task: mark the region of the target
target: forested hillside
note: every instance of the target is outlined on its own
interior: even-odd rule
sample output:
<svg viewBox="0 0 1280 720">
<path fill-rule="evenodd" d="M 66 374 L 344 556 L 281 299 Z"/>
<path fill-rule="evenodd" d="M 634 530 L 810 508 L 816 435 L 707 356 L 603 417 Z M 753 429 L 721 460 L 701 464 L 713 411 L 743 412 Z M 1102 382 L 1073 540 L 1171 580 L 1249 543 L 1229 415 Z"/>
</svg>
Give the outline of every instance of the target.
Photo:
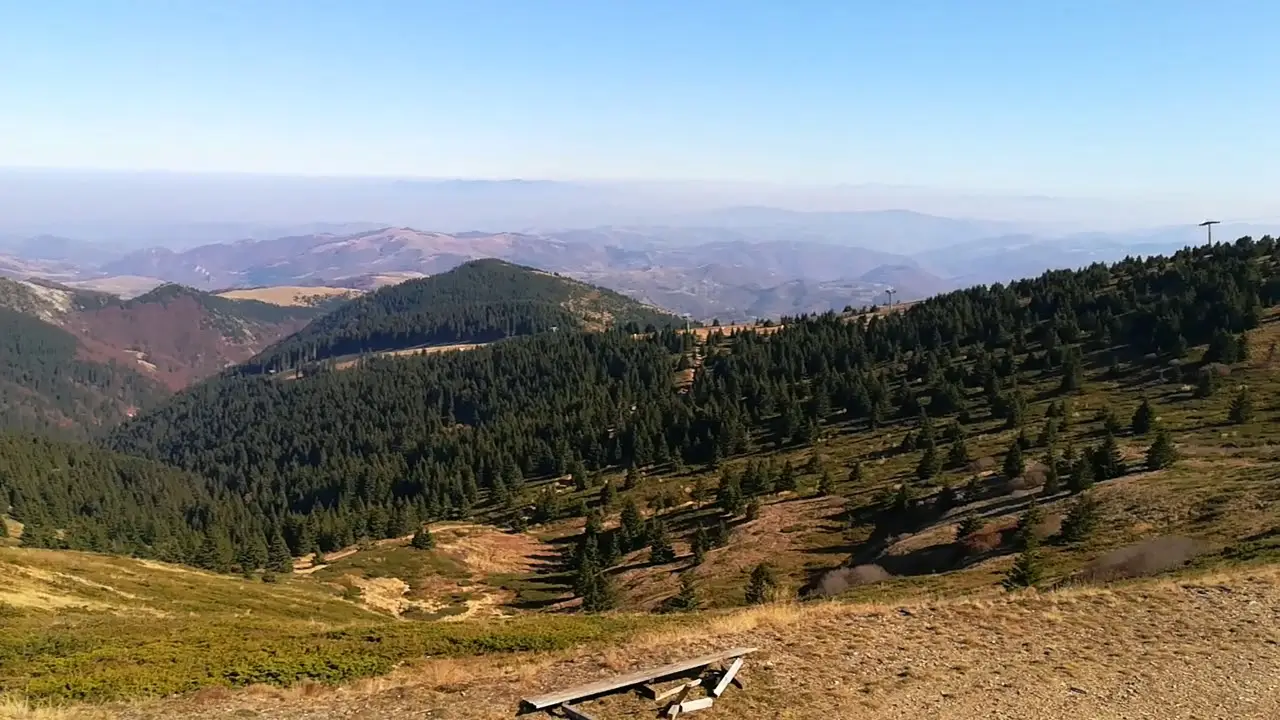
<svg viewBox="0 0 1280 720">
<path fill-rule="evenodd" d="M 493 259 L 472 261 L 445 273 L 386 287 L 350 302 L 252 359 L 241 368 L 246 374 L 291 369 L 310 362 L 357 354 L 454 343 L 485 343 L 511 337 L 531 335 L 556 328 L 566 330 L 601 330 L 612 327 L 630 327 L 634 331 L 680 323 L 676 317 L 610 291 L 533 269 Z"/>
<path fill-rule="evenodd" d="M 523 490 L 526 478 L 569 472 L 586 488 L 593 473 L 609 466 L 647 468 L 712 463 L 756 449 L 801 447 L 830 432 L 857 433 L 907 423 L 925 429 L 922 417 L 952 425 L 948 438 L 963 438 L 968 428 L 997 419 L 1017 429 L 1027 422 L 1028 397 L 1022 385 L 1054 377 L 1055 395 L 1076 393 L 1086 370 L 1165 371 L 1194 383 L 1203 366 L 1237 361 L 1246 350 L 1241 337 L 1280 296 L 1276 243 L 1266 238 L 1074 271 L 1058 271 L 1007 286 L 980 287 L 939 296 L 894 314 L 848 318 L 832 314 L 788 320 L 786 329 L 768 336 L 749 333 L 712 341 L 687 393 L 672 388 L 675 369 L 688 363 L 689 337 L 670 331 L 635 340 L 627 333 L 549 333 L 452 356 L 373 362 L 356 373 L 325 373 L 289 384 L 229 377 L 194 388 L 115 433 L 112 446 L 204 474 L 248 499 L 265 526 L 278 524 L 295 552 L 339 547 L 354 538 L 395 536 L 423 518 L 463 515 L 490 501 L 511 511 L 532 506 L 535 521 L 558 515 L 557 504 Z M 759 467 L 740 480 L 745 496 L 789 482 L 788 468 Z M 921 486 L 903 490 L 918 500 L 939 489 L 931 481 L 944 463 L 939 454 L 921 461 Z M 1190 346 L 1207 345 L 1207 351 L 1188 357 Z"/>
<path fill-rule="evenodd" d="M 23 545 L 137 555 L 177 561 L 200 561 L 201 555 L 232 551 L 228 529 L 253 520 L 221 489 L 209 490 L 210 483 L 203 478 L 147 460 L 121 455 L 86 445 L 13 434 L 0 434 L 0 512 L 23 523 Z"/>
<path fill-rule="evenodd" d="M 74 437 L 85 437 L 99 427 L 115 425 L 139 409 L 156 404 L 167 394 L 161 386 L 135 369 L 115 363 L 92 362 L 83 356 L 77 338 L 67 331 L 33 316 L 0 307 L 0 428 L 53 433 Z"/>
<path fill-rule="evenodd" d="M 324 310 L 310 307 L 280 307 L 260 302 L 225 299 L 176 285 L 167 285 L 127 302 L 109 294 L 72 289 L 53 284 L 0 278 L 0 430 L 17 430 L 83 438 L 113 426 L 142 409 L 156 405 L 175 390 L 220 371 L 232 363 L 245 360 L 265 346 L 299 328 Z"/>
</svg>

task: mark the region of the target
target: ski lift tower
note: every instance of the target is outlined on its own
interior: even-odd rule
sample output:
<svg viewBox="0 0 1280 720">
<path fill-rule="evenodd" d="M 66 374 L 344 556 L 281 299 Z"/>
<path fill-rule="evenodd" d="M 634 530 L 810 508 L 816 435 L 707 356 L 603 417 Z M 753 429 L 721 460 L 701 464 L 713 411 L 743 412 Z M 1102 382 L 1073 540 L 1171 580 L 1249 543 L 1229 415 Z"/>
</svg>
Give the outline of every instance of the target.
<svg viewBox="0 0 1280 720">
<path fill-rule="evenodd" d="M 889 307 L 894 307 L 894 296 L 897 291 L 892 287 L 888 287 L 886 291 L 889 301 Z"/>
<path fill-rule="evenodd" d="M 1220 221 L 1214 220 L 1207 220 L 1199 224 L 1200 227 L 1205 227 L 1207 232 L 1207 243 L 1212 246 L 1212 226 L 1216 224 L 1220 224 Z"/>
</svg>

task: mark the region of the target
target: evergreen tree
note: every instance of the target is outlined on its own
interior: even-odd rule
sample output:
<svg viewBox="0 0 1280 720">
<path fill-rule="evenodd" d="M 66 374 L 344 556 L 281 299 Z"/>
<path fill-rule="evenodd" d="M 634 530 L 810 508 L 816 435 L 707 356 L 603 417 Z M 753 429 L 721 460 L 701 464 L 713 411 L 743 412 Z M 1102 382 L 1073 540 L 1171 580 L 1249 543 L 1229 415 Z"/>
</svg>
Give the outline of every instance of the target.
<svg viewBox="0 0 1280 720">
<path fill-rule="evenodd" d="M 966 442 L 964 437 L 958 437 L 949 449 L 947 457 L 947 466 L 953 469 L 960 469 L 966 466 L 970 462 L 970 458 Z"/>
<path fill-rule="evenodd" d="M 1004 588 L 1011 591 L 1026 588 L 1036 587 L 1042 580 L 1043 573 L 1041 556 L 1038 543 L 1034 543 L 1024 548 L 1002 582 Z"/>
<path fill-rule="evenodd" d="M 717 504 L 723 512 L 731 516 L 735 516 L 742 512 L 744 504 L 743 496 L 736 475 L 732 473 L 722 473 L 720 486 L 717 491 Z"/>
<path fill-rule="evenodd" d="M 973 535 L 980 531 L 983 526 L 982 520 L 976 516 L 970 515 L 961 520 L 956 529 L 956 539 L 960 540 Z"/>
<path fill-rule="evenodd" d="M 1153 470 L 1164 469 L 1173 465 L 1177 461 L 1178 456 L 1168 431 L 1162 428 L 1158 430 L 1155 438 L 1146 455 L 1146 462 L 1148 469 Z"/>
<path fill-rule="evenodd" d="M 692 573 L 685 572 L 680 575 L 680 588 L 677 594 L 669 599 L 664 605 L 665 609 L 676 612 L 689 612 L 699 609 L 700 601 Z"/>
<path fill-rule="evenodd" d="M 1245 424 L 1252 420 L 1254 412 L 1252 398 L 1248 387 L 1244 386 L 1238 392 L 1231 402 L 1228 417 L 1229 422 L 1233 424 Z"/>
<path fill-rule="evenodd" d="M 938 475 L 940 464 L 935 446 L 931 444 L 926 446 L 918 463 L 916 469 L 916 475 L 920 480 L 925 481 L 929 480 Z"/>
<path fill-rule="evenodd" d="M 820 475 L 817 490 L 818 494 L 822 496 L 829 496 L 835 494 L 834 479 L 831 472 L 828 468 L 824 467 Z"/>
<path fill-rule="evenodd" d="M 721 517 L 716 524 L 711 535 L 711 547 L 716 548 L 725 547 L 730 543 L 731 535 L 729 524 Z"/>
<path fill-rule="evenodd" d="M 1102 412 L 1102 419 L 1105 433 L 1113 436 L 1121 432 L 1122 428 L 1121 424 L 1113 409 L 1109 407 Z"/>
<path fill-rule="evenodd" d="M 1044 474 L 1045 480 L 1041 491 L 1045 495 L 1052 495 L 1058 493 L 1061 488 L 1061 479 L 1058 466 L 1058 460 L 1052 446 L 1046 453 L 1044 462 L 1045 468 Z"/>
<path fill-rule="evenodd" d="M 656 517 L 650 523 L 649 532 L 650 564 L 657 565 L 666 564 L 674 561 L 676 557 L 674 549 L 667 535 L 665 524 L 661 519 Z"/>
<path fill-rule="evenodd" d="M 277 573 L 288 574 L 293 572 L 293 560 L 283 537 L 278 531 L 272 535 L 268 553 L 267 569 Z"/>
<path fill-rule="evenodd" d="M 1093 470 L 1094 478 L 1100 480 L 1114 479 L 1122 476 L 1126 471 L 1117 441 L 1112 433 L 1108 432 L 1099 446 L 1092 452 Z"/>
<path fill-rule="evenodd" d="M 772 567 L 766 563 L 760 563 L 752 571 L 745 593 L 746 603 L 751 604 L 762 604 L 771 601 L 776 593 L 778 586 L 778 580 Z"/>
<path fill-rule="evenodd" d="M 1046 418 L 1039 435 L 1036 441 L 1036 445 L 1043 447 L 1051 447 L 1056 444 L 1058 433 L 1058 422 L 1056 418 L 1051 416 Z"/>
<path fill-rule="evenodd" d="M 1068 490 L 1074 494 L 1083 492 L 1089 489 L 1095 481 L 1094 465 L 1090 457 L 1083 456 L 1070 463 L 1070 472 L 1067 483 Z"/>
<path fill-rule="evenodd" d="M 617 499 L 617 493 L 612 480 L 604 482 L 599 495 L 599 503 L 602 508 L 609 508 L 613 506 Z"/>
<path fill-rule="evenodd" d="M 1200 398 L 1207 398 L 1212 396 L 1217 390 L 1217 377 L 1211 368 L 1202 368 L 1197 375 L 1197 386 L 1195 392 L 1195 397 Z"/>
<path fill-rule="evenodd" d="M 434 548 L 434 538 L 427 527 L 421 527 L 414 534 L 410 544 L 414 548 L 420 550 L 429 550 Z"/>
<path fill-rule="evenodd" d="M 695 531 L 690 541 L 692 556 L 692 561 L 694 565 L 701 565 L 705 560 L 706 555 L 712 546 L 712 540 L 705 527 L 700 524 Z"/>
<path fill-rule="evenodd" d="M 1154 413 L 1148 400 L 1145 397 L 1132 416 L 1131 425 L 1132 432 L 1136 435 L 1145 435 L 1152 430 L 1155 420 Z"/>
<path fill-rule="evenodd" d="M 645 521 L 641 512 L 634 499 L 629 497 L 624 504 L 620 514 L 619 539 L 619 550 L 623 553 L 628 553 L 638 549 L 644 545 L 647 539 Z"/>
<path fill-rule="evenodd" d="M 1096 527 L 1098 520 L 1098 505 L 1091 493 L 1085 493 L 1078 496 L 1070 505 L 1063 519 L 1058 538 L 1063 542 L 1070 543 L 1077 543 L 1087 539 Z"/>
<path fill-rule="evenodd" d="M 793 491 L 796 489 L 796 475 L 790 459 L 784 460 L 784 462 L 775 485 L 775 489 L 780 492 Z"/>
<path fill-rule="evenodd" d="M 1025 461 L 1023 455 L 1023 450 L 1020 442 L 1016 438 L 1011 444 L 1006 452 L 1002 467 L 1002 475 L 1007 479 L 1012 479 L 1021 476 L 1025 471 Z"/>
<path fill-rule="evenodd" d="M 1038 532 L 1045 519 L 1043 510 L 1033 499 L 1021 516 L 1015 529 L 1014 539 L 1017 546 L 1024 549 L 1039 542 Z"/>
<path fill-rule="evenodd" d="M 863 469 L 860 461 L 855 461 L 851 466 L 848 475 L 848 480 L 849 484 L 858 487 L 861 483 L 863 479 Z"/>
<path fill-rule="evenodd" d="M 748 522 L 754 521 L 758 519 L 761 511 L 761 505 L 758 498 L 751 498 L 747 503 L 744 515 L 744 519 Z"/>
</svg>

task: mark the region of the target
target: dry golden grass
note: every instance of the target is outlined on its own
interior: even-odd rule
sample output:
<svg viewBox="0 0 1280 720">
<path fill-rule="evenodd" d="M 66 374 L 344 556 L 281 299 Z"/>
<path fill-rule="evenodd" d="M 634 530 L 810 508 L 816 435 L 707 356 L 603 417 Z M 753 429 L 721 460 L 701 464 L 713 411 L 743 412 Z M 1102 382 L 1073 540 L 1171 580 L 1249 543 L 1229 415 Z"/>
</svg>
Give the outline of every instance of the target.
<svg viewBox="0 0 1280 720">
<path fill-rule="evenodd" d="M 351 288 L 319 286 L 270 286 L 268 287 L 231 290 L 219 293 L 220 297 L 236 300 L 254 300 L 281 306 L 310 306 L 324 300 L 337 296 L 354 297 L 360 295 L 362 291 Z"/>
<path fill-rule="evenodd" d="M 437 345 L 372 353 L 373 357 L 401 357 L 436 354 L 445 352 L 473 350 L 487 345 L 487 343 L 454 343 L 456 344 Z M 348 369 L 357 365 L 361 360 L 357 359 L 352 359 L 337 363 L 334 367 L 339 370 Z"/>
<path fill-rule="evenodd" d="M 761 648 L 741 672 L 746 687 L 729 691 L 705 718 L 774 717 L 951 718 L 1170 717 L 1274 717 L 1280 706 L 1280 630 L 1273 621 L 1280 608 L 1280 569 L 1268 567 L 1171 579 L 1131 582 L 1104 588 L 1078 587 L 1047 593 L 992 593 L 984 597 L 881 604 L 787 603 L 705 615 L 698 622 L 642 633 L 621 644 L 586 646 L 573 651 L 414 662 L 384 677 L 334 689 L 240 691 L 217 698 L 163 700 L 126 709 L 124 717 L 255 717 L 273 720 L 336 717 L 399 717 L 430 708 L 432 718 L 510 718 L 518 698 L 738 644 Z M 591 702 L 585 709 L 605 717 L 648 716 L 652 705 L 629 695 Z"/>
</svg>

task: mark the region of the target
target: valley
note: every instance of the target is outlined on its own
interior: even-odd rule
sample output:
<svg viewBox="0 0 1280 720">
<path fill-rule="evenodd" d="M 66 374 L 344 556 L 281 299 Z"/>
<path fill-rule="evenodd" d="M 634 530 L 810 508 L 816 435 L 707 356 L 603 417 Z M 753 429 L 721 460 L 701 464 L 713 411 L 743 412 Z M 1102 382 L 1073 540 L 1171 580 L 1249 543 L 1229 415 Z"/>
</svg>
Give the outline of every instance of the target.
<svg viewBox="0 0 1280 720">
<path fill-rule="evenodd" d="M 1264 238 L 963 291 L 889 308 L 684 330 L 684 318 L 545 272 L 491 260 L 363 295 L 316 318 L 304 329 L 119 425 L 93 447 L 14 436 L 0 446 L 0 492 L 11 501 L 0 556 L 0 687 L 15 711 L 130 717 L 310 717 L 431 711 L 442 717 L 508 717 L 517 696 L 728 643 L 763 647 L 745 690 L 712 714 L 903 716 L 928 707 L 960 717 L 1147 708 L 1175 700 L 1190 715 L 1209 705 L 1263 711 L 1279 657 L 1272 632 L 1228 632 L 1227 627 L 1263 628 L 1277 609 L 1275 562 L 1280 561 L 1280 455 L 1275 452 L 1280 322 L 1275 240 Z M 1192 681 L 1174 659 L 1198 652 L 1217 669 Z M 27 295 L 22 318 L 64 307 Z M 622 714 L 638 711 L 631 698 L 609 698 L 599 707 Z M 1244 652 L 1254 659 L 1248 667 L 1222 664 Z M 291 383 L 259 376 L 291 372 Z"/>
</svg>

